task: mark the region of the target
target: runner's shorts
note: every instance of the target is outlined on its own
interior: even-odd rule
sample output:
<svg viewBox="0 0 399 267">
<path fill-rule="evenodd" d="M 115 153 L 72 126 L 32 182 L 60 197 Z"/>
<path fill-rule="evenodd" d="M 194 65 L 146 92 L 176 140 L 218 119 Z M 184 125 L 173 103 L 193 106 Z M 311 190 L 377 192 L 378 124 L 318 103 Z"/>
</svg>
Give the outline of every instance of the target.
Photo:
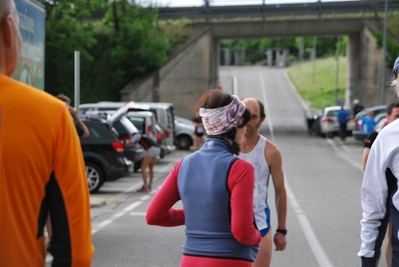
<svg viewBox="0 0 399 267">
<path fill-rule="evenodd" d="M 157 158 L 160 154 L 161 151 L 159 147 L 153 146 L 149 148 L 147 152 L 148 155 L 153 158 Z"/>
</svg>

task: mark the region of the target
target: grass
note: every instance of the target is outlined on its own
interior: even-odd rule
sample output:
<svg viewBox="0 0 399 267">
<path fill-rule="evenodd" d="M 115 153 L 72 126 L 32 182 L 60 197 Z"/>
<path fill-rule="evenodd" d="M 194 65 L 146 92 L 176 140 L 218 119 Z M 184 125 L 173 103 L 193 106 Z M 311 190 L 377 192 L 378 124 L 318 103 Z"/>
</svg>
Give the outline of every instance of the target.
<svg viewBox="0 0 399 267">
<path fill-rule="evenodd" d="M 317 59 L 314 64 L 310 61 L 295 65 L 289 68 L 288 75 L 295 86 L 302 99 L 309 103 L 310 107 L 314 109 L 321 109 L 326 106 L 332 106 L 337 104 L 335 98 L 336 78 L 337 62 L 335 57 L 327 57 L 329 58 Z M 337 100 L 346 98 L 345 97 L 347 62 L 347 58 L 341 56 L 339 59 L 338 92 Z M 315 73 L 312 72 L 315 68 Z"/>
</svg>

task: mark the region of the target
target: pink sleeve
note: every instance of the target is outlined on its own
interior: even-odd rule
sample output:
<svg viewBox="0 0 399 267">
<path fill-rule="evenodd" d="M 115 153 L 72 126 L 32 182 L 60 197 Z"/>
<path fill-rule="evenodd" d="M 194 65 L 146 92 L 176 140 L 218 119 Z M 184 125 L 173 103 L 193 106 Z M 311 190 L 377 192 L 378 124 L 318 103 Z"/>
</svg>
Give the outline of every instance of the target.
<svg viewBox="0 0 399 267">
<path fill-rule="evenodd" d="M 185 221 L 184 210 L 180 209 L 172 208 L 175 203 L 180 200 L 180 196 L 178 190 L 177 181 L 179 169 L 182 162 L 181 160 L 173 169 L 169 174 L 165 181 L 159 190 L 155 195 L 151 201 L 147 210 L 146 217 L 147 223 L 151 225 L 167 226 L 167 227 L 184 225 Z"/>
<path fill-rule="evenodd" d="M 234 236 L 241 244 L 249 246 L 258 245 L 261 240 L 261 235 L 254 225 L 253 201 L 254 183 L 254 169 L 251 163 L 240 159 L 234 162 L 231 168 L 228 180 L 228 186 L 231 192 L 231 200 L 230 198 L 232 214 L 231 223 L 232 224 L 231 229 Z"/>
</svg>

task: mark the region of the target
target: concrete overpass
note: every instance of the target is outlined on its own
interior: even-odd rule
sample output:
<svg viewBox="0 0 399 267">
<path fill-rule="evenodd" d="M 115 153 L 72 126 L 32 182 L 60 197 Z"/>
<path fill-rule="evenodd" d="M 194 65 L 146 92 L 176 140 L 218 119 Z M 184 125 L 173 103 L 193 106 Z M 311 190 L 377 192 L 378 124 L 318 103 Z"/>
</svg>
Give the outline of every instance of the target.
<svg viewBox="0 0 399 267">
<path fill-rule="evenodd" d="M 204 20 L 208 22 L 211 20 L 225 20 L 241 18 L 245 18 L 254 19 L 259 18 L 266 19 L 276 17 L 283 17 L 316 16 L 320 17 L 327 16 L 333 16 L 341 14 L 361 14 L 370 13 L 376 16 L 378 12 L 384 12 L 385 0 L 367 0 L 349 1 L 327 2 L 318 1 L 302 3 L 298 0 L 298 3 L 280 4 L 269 4 L 269 0 L 265 0 L 263 4 L 253 5 L 221 6 L 215 6 L 209 5 L 189 7 L 158 7 L 158 17 L 160 20 L 179 19 L 185 18 L 193 21 Z M 388 0 L 389 6 L 389 11 L 399 9 L 399 1 L 395 0 Z"/>
<path fill-rule="evenodd" d="M 194 105 L 196 100 L 206 91 L 218 85 L 219 47 L 219 40 L 226 38 L 238 39 L 242 38 L 283 37 L 312 36 L 325 36 L 348 35 L 349 39 L 347 50 L 348 63 L 347 82 L 347 89 L 350 93 L 352 99 L 357 98 L 366 106 L 376 105 L 380 103 L 380 92 L 382 49 L 378 47 L 371 31 L 382 31 L 382 23 L 380 18 L 333 18 L 297 19 L 254 21 L 196 23 L 192 25 L 194 33 L 190 41 L 182 47 L 166 62 L 162 68 L 144 78 L 131 82 L 121 92 L 121 100 L 173 102 L 177 113 L 192 117 L 190 106 Z M 390 102 L 392 94 L 386 93 L 386 102 Z M 390 76 L 390 70 L 386 71 L 388 81 Z"/>
</svg>

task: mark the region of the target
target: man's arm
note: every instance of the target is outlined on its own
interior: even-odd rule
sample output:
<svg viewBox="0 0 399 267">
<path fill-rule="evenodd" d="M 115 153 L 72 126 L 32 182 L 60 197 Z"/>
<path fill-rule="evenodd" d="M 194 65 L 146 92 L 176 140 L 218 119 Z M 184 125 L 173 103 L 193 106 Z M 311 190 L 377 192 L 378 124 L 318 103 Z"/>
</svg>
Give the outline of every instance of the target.
<svg viewBox="0 0 399 267">
<path fill-rule="evenodd" d="M 81 137 L 88 137 L 90 133 L 87 127 L 81 120 L 77 114 L 76 110 L 73 107 L 69 106 L 69 111 L 71 115 L 75 121 L 77 125 L 83 129 L 83 135 L 82 133 Z"/>
<path fill-rule="evenodd" d="M 364 147 L 362 157 L 362 162 L 363 170 L 365 170 L 368 157 L 370 152 L 370 148 L 368 147 Z"/>
<path fill-rule="evenodd" d="M 48 186 L 52 186 L 47 192 L 51 194 L 50 205 L 50 214 L 52 217 L 52 223 L 53 233 L 51 241 L 51 252 L 54 258 L 52 266 L 76 266 L 87 267 L 91 266 L 94 249 L 92 244 L 89 193 L 85 169 L 85 164 L 79 140 L 77 136 L 75 128 L 69 114 L 64 110 L 59 121 L 54 142 L 54 160 L 53 164 L 54 172 Z"/>
<path fill-rule="evenodd" d="M 379 257 L 382 241 L 385 235 L 387 225 L 389 218 L 389 212 L 387 209 L 388 186 L 386 178 L 385 168 L 384 163 L 381 167 L 381 153 L 380 144 L 377 139 L 376 143 L 371 148 L 363 178 L 361 190 L 362 218 L 361 223 L 361 247 L 358 255 L 361 259 L 363 267 L 376 266 L 376 262 Z M 391 159 L 395 162 L 395 158 Z"/>
<path fill-rule="evenodd" d="M 362 158 L 362 162 L 363 170 L 365 170 L 366 166 L 366 165 L 370 151 L 371 147 L 375 140 L 378 134 L 379 133 L 375 131 L 370 134 L 370 135 L 366 137 L 363 151 Z"/>
<path fill-rule="evenodd" d="M 269 169 L 271 174 L 273 183 L 275 190 L 275 200 L 277 216 L 278 225 L 277 229 L 286 229 L 287 202 L 286 192 L 284 182 L 284 172 L 282 168 L 282 159 L 281 154 L 277 147 L 271 142 L 267 140 L 265 150 L 265 156 L 266 160 L 269 165 Z M 280 251 L 284 250 L 286 246 L 286 237 L 281 233 L 277 232 L 274 236 L 275 250 Z"/>
</svg>

